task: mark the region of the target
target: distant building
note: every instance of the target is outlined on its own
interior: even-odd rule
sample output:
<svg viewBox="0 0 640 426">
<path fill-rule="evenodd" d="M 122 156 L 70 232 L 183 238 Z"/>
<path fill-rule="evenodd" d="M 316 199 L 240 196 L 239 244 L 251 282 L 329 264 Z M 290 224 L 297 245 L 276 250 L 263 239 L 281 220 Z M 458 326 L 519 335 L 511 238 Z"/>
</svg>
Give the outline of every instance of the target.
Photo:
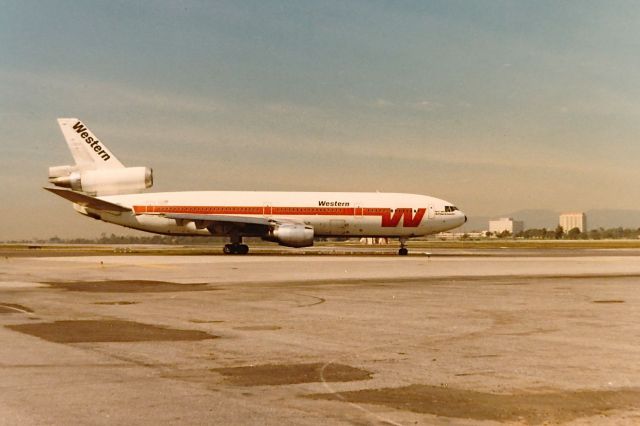
<svg viewBox="0 0 640 426">
<path fill-rule="evenodd" d="M 517 221 L 512 218 L 499 218 L 501 219 L 493 220 L 489 221 L 489 231 L 495 234 L 499 234 L 505 231 L 507 231 L 513 235 L 520 233 L 524 230 L 524 223 L 521 221 Z"/>
<path fill-rule="evenodd" d="M 587 221 L 585 213 L 564 213 L 559 216 L 559 225 L 563 228 L 564 232 L 567 232 L 574 228 L 578 228 L 582 234 L 587 231 Z"/>
</svg>

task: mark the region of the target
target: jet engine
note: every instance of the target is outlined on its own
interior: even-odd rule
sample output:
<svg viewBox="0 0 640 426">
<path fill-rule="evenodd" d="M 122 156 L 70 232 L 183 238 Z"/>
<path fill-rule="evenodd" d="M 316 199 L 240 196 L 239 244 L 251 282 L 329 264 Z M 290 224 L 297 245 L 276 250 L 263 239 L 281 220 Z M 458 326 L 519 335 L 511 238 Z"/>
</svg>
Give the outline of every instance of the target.
<svg viewBox="0 0 640 426">
<path fill-rule="evenodd" d="M 57 186 L 69 188 L 76 191 L 80 191 L 92 195 L 109 195 L 133 193 L 139 192 L 153 185 L 153 173 L 152 169 L 145 167 L 133 167 L 87 170 L 79 171 L 75 166 L 58 166 L 49 168 L 49 181 Z"/>
<path fill-rule="evenodd" d="M 301 224 L 294 224 L 284 223 L 276 226 L 269 231 L 269 235 L 263 237 L 263 240 L 275 242 L 282 246 L 298 248 L 312 246 L 314 241 L 314 231 L 313 227 Z"/>
</svg>

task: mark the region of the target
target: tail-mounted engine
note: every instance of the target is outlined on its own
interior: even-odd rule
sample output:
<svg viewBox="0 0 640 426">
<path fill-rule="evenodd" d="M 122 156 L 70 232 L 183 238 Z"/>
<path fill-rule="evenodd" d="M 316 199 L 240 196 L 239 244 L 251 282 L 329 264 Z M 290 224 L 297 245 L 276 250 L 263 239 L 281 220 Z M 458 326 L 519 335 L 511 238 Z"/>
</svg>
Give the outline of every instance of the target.
<svg viewBox="0 0 640 426">
<path fill-rule="evenodd" d="M 133 167 L 89 170 L 79 171 L 75 166 L 58 166 L 49 168 L 49 182 L 61 187 L 70 188 L 76 191 L 80 191 L 92 195 L 109 195 L 133 193 L 139 192 L 153 185 L 153 173 L 152 169 L 145 167 Z"/>
<path fill-rule="evenodd" d="M 263 237 L 262 239 L 267 241 L 276 242 L 280 245 L 288 247 L 294 247 L 296 248 L 312 246 L 314 241 L 314 231 L 313 227 L 301 224 L 293 224 L 286 223 L 282 224 L 279 224 L 270 230 L 268 235 Z"/>
</svg>

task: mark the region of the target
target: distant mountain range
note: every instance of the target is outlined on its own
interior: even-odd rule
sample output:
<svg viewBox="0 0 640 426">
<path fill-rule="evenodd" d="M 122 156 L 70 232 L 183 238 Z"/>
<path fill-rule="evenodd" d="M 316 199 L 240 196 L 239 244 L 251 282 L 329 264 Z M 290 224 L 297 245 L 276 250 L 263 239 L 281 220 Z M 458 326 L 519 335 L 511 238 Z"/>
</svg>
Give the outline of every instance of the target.
<svg viewBox="0 0 640 426">
<path fill-rule="evenodd" d="M 525 229 L 536 228 L 541 228 L 554 229 L 558 224 L 560 212 L 550 210 L 538 209 L 527 209 L 501 215 L 491 216 L 469 216 L 469 219 L 462 229 L 466 231 L 483 230 L 488 230 L 488 221 L 504 217 L 510 217 L 516 220 L 523 221 Z M 589 229 L 622 227 L 625 228 L 640 228 L 640 210 L 595 209 L 586 211 L 587 221 L 587 225 Z"/>
</svg>

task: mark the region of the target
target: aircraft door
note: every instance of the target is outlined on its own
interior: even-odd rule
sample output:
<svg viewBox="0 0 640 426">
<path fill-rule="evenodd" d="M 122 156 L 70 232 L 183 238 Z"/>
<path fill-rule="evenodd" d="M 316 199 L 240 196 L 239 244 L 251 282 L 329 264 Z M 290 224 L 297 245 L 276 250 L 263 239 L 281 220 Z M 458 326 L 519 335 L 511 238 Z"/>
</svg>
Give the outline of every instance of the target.
<svg viewBox="0 0 640 426">
<path fill-rule="evenodd" d="M 354 215 L 352 221 L 352 229 L 354 234 L 360 234 L 364 233 L 363 213 L 363 209 L 359 206 L 357 206 L 354 210 Z"/>
<path fill-rule="evenodd" d="M 266 201 L 262 203 L 263 207 L 263 216 L 268 217 L 272 215 L 272 211 L 271 202 L 267 201 Z"/>
</svg>

